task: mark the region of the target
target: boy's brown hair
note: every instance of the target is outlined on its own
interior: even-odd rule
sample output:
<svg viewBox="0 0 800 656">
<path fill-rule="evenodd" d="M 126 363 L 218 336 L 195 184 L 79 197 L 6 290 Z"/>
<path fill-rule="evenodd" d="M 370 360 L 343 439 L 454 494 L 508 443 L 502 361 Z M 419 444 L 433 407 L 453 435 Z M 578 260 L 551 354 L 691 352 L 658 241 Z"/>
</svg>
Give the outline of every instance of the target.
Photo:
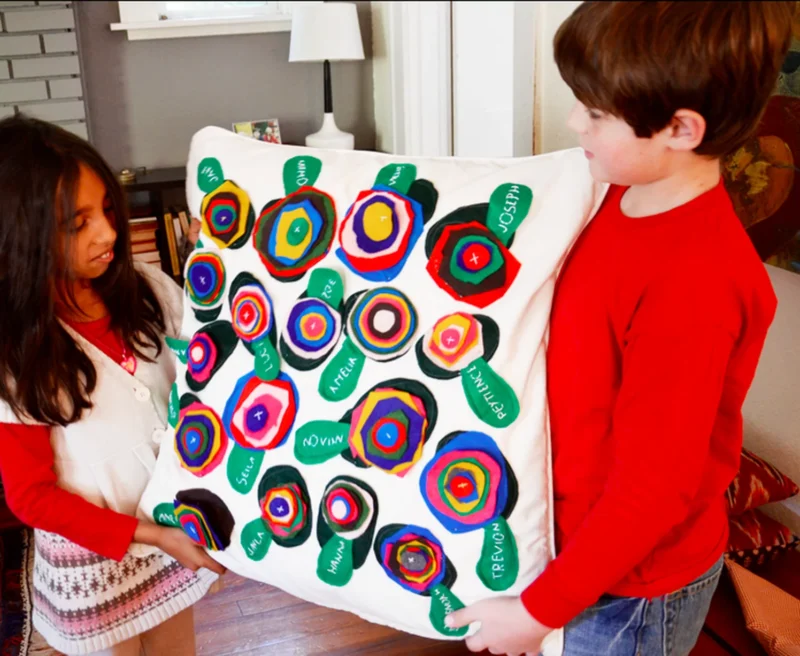
<svg viewBox="0 0 800 656">
<path fill-rule="evenodd" d="M 794 2 L 678 2 L 583 2 L 560 27 L 554 39 L 555 60 L 562 76 L 579 101 L 588 107 L 609 113 L 626 121 L 639 137 L 648 137 L 666 127 L 678 109 L 688 109 L 698 112 L 707 121 L 704 140 L 694 151 L 699 154 L 720 157 L 732 152 L 753 134 L 775 87 L 780 68 L 790 45 Z"/>
</svg>

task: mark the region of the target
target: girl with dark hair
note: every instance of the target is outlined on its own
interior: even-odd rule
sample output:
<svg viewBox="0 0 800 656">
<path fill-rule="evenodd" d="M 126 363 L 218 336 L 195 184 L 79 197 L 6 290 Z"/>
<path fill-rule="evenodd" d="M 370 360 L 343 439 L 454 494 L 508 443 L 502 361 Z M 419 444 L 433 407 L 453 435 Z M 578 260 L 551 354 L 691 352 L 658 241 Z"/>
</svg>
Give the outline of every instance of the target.
<svg viewBox="0 0 800 656">
<path fill-rule="evenodd" d="M 165 345 L 165 335 L 179 337 L 183 292 L 160 268 L 133 262 L 124 194 L 109 166 L 90 144 L 53 124 L 19 116 L 0 121 L 0 467 L 8 505 L 18 518 L 35 529 L 34 624 L 52 647 L 67 654 L 194 654 L 193 604 L 201 598 L 224 569 L 182 531 L 137 519 L 134 512 L 156 462 L 160 443 L 168 434 L 168 395 L 176 374 L 174 357 Z"/>
</svg>

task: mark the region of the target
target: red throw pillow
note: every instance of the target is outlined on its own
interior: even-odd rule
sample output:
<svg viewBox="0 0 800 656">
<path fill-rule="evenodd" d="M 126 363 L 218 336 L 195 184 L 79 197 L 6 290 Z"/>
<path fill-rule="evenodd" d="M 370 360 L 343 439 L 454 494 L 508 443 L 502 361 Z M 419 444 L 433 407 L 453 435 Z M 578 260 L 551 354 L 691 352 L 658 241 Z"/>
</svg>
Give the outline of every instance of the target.
<svg viewBox="0 0 800 656">
<path fill-rule="evenodd" d="M 746 449 L 742 449 L 740 471 L 727 489 L 727 497 L 729 508 L 729 515 L 738 515 L 766 504 L 784 500 L 797 494 L 800 490 L 794 482 L 773 466 Z"/>
<path fill-rule="evenodd" d="M 789 528 L 758 510 L 750 510 L 738 516 L 728 518 L 730 531 L 727 553 L 734 560 L 747 568 L 761 565 L 775 558 L 800 544 L 800 537 L 793 534 Z"/>
</svg>

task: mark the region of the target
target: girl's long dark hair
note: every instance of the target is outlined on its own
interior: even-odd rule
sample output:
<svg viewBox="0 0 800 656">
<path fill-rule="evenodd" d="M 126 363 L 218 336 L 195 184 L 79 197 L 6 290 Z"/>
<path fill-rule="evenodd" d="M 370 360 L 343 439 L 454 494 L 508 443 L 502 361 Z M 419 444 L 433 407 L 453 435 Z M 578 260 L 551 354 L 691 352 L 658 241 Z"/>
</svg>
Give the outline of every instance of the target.
<svg viewBox="0 0 800 656">
<path fill-rule="evenodd" d="M 153 361 L 144 350 L 153 346 L 159 354 L 165 322 L 155 294 L 141 274 L 135 270 L 131 254 L 127 207 L 121 186 L 103 158 L 89 143 L 56 125 L 18 115 L 0 122 L 0 399 L 9 405 L 19 419 L 26 417 L 50 425 L 66 425 L 79 419 L 83 412 L 92 407 L 91 396 L 98 378 L 92 362 L 56 319 L 56 303 L 69 300 L 60 297 L 62 286 L 57 281 L 70 279 L 69 264 L 60 255 L 65 234 L 58 217 L 73 217 L 80 163 L 92 169 L 105 184 L 114 215 L 117 238 L 109 270 L 92 282 L 110 313 L 112 328 L 118 331 L 126 347 L 143 360 Z"/>
</svg>

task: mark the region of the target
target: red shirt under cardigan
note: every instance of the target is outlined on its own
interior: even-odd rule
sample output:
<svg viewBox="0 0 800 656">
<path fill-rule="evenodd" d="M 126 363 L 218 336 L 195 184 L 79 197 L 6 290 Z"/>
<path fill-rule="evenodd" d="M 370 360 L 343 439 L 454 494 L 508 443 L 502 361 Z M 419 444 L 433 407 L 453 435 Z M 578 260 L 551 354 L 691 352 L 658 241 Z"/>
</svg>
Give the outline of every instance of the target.
<svg viewBox="0 0 800 656">
<path fill-rule="evenodd" d="M 765 269 L 740 222 L 721 181 L 717 187 L 681 207 L 650 217 L 633 219 L 621 214 L 620 201 L 625 189 L 612 186 L 600 210 L 576 242 L 556 283 L 548 351 L 548 393 L 551 417 L 557 557 L 524 592 L 521 599 L 530 613 L 546 626 L 562 627 L 605 594 L 651 598 L 680 589 L 707 571 L 723 553 L 728 536 L 724 492 L 737 471 L 742 444 L 742 407 L 776 309 L 776 299 Z"/>
<path fill-rule="evenodd" d="M 50 427 L 36 425 L 0 424 L 0 465 L 7 506 L 24 524 L 58 534 L 83 547 L 101 555 L 118 561 L 123 558 L 131 542 L 138 523 L 137 519 L 94 504 L 59 487 L 54 469 L 54 456 L 50 441 Z M 95 321 L 81 323 L 70 322 L 70 326 L 116 362 L 122 364 L 125 354 L 123 343 L 110 328 L 110 318 L 106 317 Z"/>
</svg>

